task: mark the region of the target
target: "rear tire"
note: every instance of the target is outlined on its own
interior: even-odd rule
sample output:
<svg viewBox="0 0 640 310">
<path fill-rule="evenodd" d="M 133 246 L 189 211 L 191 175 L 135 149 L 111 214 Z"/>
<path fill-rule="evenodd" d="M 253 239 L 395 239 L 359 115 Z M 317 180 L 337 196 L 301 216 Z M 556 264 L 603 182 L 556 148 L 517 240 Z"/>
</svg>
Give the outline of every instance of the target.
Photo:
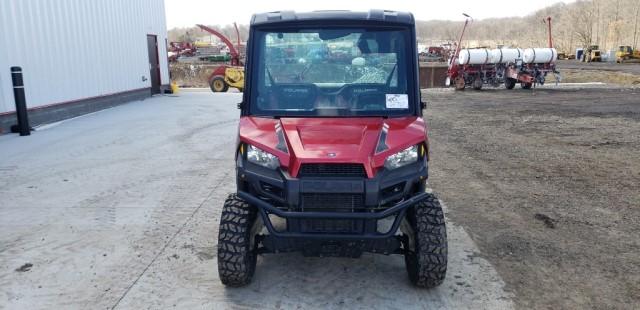
<svg viewBox="0 0 640 310">
<path fill-rule="evenodd" d="M 506 78 L 505 81 L 505 88 L 510 90 L 514 89 L 517 80 L 512 78 Z"/>
<path fill-rule="evenodd" d="M 523 89 L 531 89 L 533 84 L 531 83 L 521 83 L 522 90 Z"/>
<path fill-rule="evenodd" d="M 210 87 L 213 92 L 227 92 L 227 91 L 229 87 L 225 81 L 224 77 L 220 76 L 216 76 L 210 80 Z"/>
<path fill-rule="evenodd" d="M 465 82 L 464 78 L 460 77 L 456 77 L 454 81 L 455 86 L 455 90 L 464 90 L 466 86 L 466 82 Z"/>
<path fill-rule="evenodd" d="M 479 76 L 475 78 L 473 82 L 473 89 L 476 90 L 481 90 L 484 84 L 482 79 Z"/>
<path fill-rule="evenodd" d="M 444 215 L 438 199 L 435 195 L 429 194 L 425 199 L 419 202 L 408 210 L 407 219 L 410 229 L 404 233 L 408 235 L 407 242 L 404 243 L 405 253 L 405 264 L 411 282 L 416 286 L 422 288 L 433 288 L 443 283 L 446 275 L 448 250 L 446 229 Z"/>
<path fill-rule="evenodd" d="M 231 193 L 225 201 L 222 212 L 220 222 L 218 244 L 218 271 L 221 282 L 225 285 L 233 287 L 239 287 L 244 286 L 250 283 L 255 271 L 257 258 L 255 238 L 252 234 L 252 228 L 256 220 L 257 211 L 246 202 L 235 195 Z"/>
</svg>

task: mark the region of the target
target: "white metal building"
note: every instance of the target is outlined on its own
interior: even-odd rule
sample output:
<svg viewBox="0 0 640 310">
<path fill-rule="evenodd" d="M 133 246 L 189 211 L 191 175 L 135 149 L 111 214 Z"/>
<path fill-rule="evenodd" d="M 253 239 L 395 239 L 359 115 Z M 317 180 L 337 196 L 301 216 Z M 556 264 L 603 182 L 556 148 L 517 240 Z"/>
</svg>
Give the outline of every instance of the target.
<svg viewBox="0 0 640 310">
<path fill-rule="evenodd" d="M 35 125 L 50 122 L 98 110 L 121 103 L 146 97 L 165 89 L 169 83 L 169 77 L 166 46 L 167 37 L 164 0 L 111 0 L 107 1 L 67 0 L 0 0 L 0 131 L 6 133 L 10 125 L 15 124 L 15 107 L 10 68 L 17 65 L 22 68 L 30 124 Z"/>
</svg>

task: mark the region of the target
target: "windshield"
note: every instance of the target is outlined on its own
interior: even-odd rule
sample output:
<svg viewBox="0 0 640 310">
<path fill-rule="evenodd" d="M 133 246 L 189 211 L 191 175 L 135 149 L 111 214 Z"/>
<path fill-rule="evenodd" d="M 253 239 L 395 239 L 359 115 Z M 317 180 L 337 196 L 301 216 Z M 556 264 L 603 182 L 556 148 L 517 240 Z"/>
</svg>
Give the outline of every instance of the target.
<svg viewBox="0 0 640 310">
<path fill-rule="evenodd" d="M 256 31 L 255 61 L 257 61 L 252 79 L 251 114 L 277 116 L 374 116 L 409 115 L 412 111 L 407 80 L 408 62 L 407 52 L 411 55 L 408 43 L 408 30 L 384 29 L 326 28 L 328 29 L 301 29 L 278 31 Z"/>
</svg>

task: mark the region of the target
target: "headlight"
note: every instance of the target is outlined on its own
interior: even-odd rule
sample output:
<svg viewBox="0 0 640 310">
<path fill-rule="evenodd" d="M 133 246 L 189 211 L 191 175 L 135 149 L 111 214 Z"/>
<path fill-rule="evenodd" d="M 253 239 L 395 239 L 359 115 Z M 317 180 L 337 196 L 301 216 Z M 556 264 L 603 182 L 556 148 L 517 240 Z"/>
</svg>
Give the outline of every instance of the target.
<svg viewBox="0 0 640 310">
<path fill-rule="evenodd" d="M 280 165 L 279 160 L 275 155 L 271 154 L 251 145 L 248 145 L 247 150 L 247 160 L 252 163 L 268 168 L 272 169 L 276 169 Z"/>
<path fill-rule="evenodd" d="M 390 156 L 386 159 L 384 164 L 385 168 L 390 170 L 394 169 L 413 163 L 417 162 L 418 158 L 418 146 L 414 145 L 404 150 Z"/>
</svg>

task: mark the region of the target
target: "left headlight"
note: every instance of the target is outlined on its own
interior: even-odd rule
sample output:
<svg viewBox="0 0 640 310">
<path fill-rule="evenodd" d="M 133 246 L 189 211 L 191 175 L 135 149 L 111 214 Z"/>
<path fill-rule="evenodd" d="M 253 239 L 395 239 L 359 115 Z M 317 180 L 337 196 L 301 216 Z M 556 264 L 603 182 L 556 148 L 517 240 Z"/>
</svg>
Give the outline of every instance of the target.
<svg viewBox="0 0 640 310">
<path fill-rule="evenodd" d="M 415 145 L 392 155 L 386 158 L 384 166 L 388 169 L 391 170 L 413 163 L 417 162 L 418 158 L 418 147 L 419 146 Z"/>
<path fill-rule="evenodd" d="M 276 156 L 260 149 L 252 145 L 247 145 L 247 160 L 252 163 L 268 168 L 272 169 L 276 169 L 280 165 L 279 160 Z"/>
</svg>

